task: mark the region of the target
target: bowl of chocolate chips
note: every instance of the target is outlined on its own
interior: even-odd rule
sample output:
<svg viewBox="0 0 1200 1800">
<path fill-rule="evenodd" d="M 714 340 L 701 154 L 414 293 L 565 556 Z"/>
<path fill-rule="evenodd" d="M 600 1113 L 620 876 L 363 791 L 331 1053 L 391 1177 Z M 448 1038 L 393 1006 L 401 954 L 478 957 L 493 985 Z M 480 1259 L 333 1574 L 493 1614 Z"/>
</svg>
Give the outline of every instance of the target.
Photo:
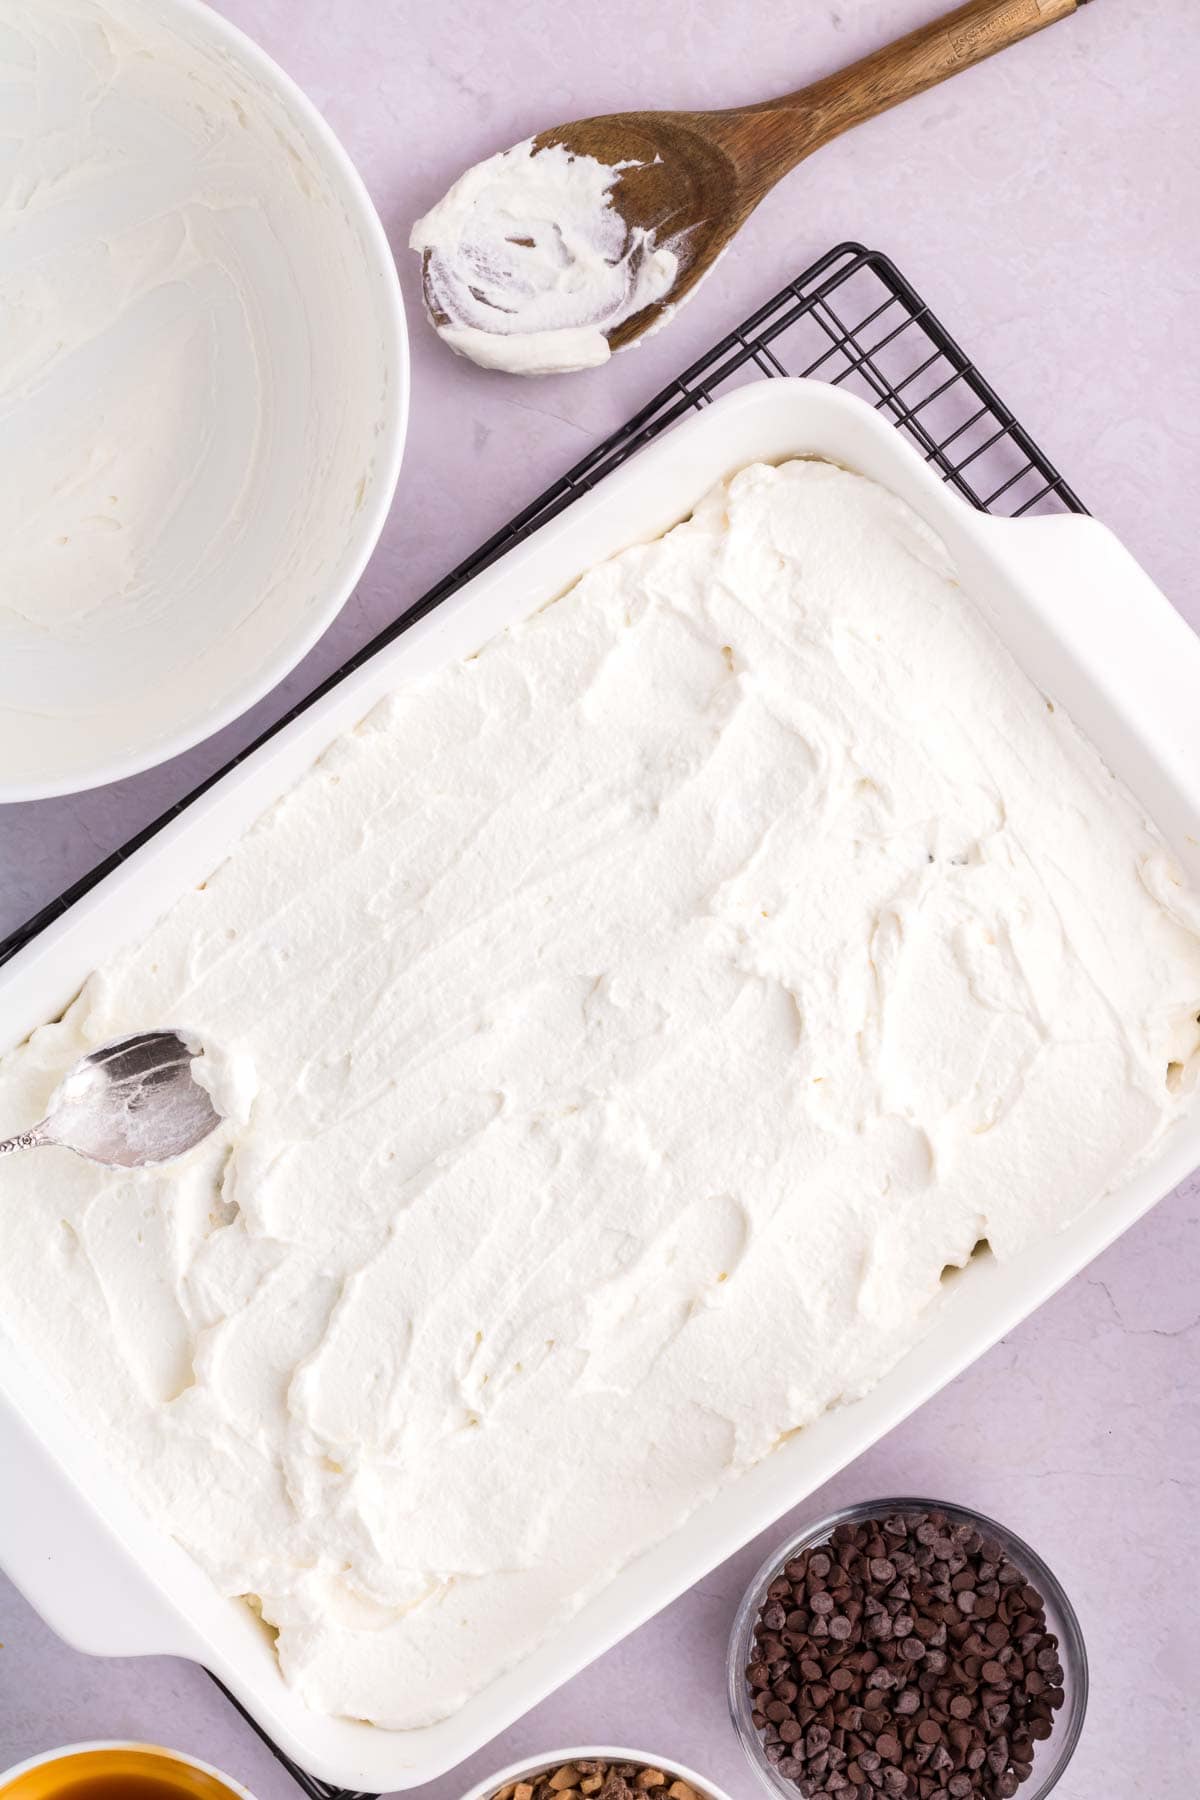
<svg viewBox="0 0 1200 1800">
<path fill-rule="evenodd" d="M 780 1548 L 757 1572 L 735 1618 L 729 1657 L 729 1697 L 734 1723 L 749 1760 L 771 1795 L 810 1800 L 1030 1800 L 1045 1800 L 1066 1768 L 1079 1738 L 1087 1702 L 1087 1658 L 1076 1615 L 1059 1582 L 1031 1548 L 998 1523 L 953 1504 L 917 1499 L 889 1499 L 852 1506 L 813 1525 Z"/>
</svg>

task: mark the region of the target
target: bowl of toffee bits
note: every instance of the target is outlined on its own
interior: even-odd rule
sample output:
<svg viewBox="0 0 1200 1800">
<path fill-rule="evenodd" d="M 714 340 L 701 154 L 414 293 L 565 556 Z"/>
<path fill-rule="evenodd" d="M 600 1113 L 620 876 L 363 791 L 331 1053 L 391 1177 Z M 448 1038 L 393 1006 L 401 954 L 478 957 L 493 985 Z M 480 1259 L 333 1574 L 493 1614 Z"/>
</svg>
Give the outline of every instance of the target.
<svg viewBox="0 0 1200 1800">
<path fill-rule="evenodd" d="M 606 1746 L 581 1746 L 521 1761 L 480 1782 L 465 1795 L 465 1800 L 730 1800 L 723 1790 L 681 1763 L 625 1748 Z"/>
<path fill-rule="evenodd" d="M 729 1695 L 733 1719 L 747 1756 L 770 1794 L 814 1800 L 1023 1800 L 1043 1800 L 1056 1785 L 1075 1749 L 1087 1704 L 1087 1656 L 1073 1607 L 1049 1569 L 1024 1542 L 991 1520 L 949 1504 L 917 1499 L 892 1499 L 856 1505 L 819 1522 L 781 1547 L 757 1573 L 738 1611 L 729 1652 Z"/>
</svg>

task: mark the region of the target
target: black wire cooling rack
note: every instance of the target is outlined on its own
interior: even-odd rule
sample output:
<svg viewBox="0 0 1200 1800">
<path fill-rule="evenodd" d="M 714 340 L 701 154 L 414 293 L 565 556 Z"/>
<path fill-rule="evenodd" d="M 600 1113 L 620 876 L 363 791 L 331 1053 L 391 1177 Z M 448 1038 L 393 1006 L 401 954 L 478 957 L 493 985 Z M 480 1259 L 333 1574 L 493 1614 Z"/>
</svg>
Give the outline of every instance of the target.
<svg viewBox="0 0 1200 1800">
<path fill-rule="evenodd" d="M 1086 511 L 1077 496 L 890 258 L 847 242 L 828 252 L 658 394 L 652 400 L 242 751 L 0 942 L 0 966 L 231 769 L 407 628 L 687 414 L 706 405 L 717 393 L 754 379 L 793 375 L 819 378 L 864 396 L 914 442 L 927 461 L 975 507 L 1013 517 L 1035 511 Z"/>
<path fill-rule="evenodd" d="M 816 262 L 652 399 L 649 403 L 234 758 L 0 943 L 1 965 L 218 780 L 384 646 L 684 416 L 705 406 L 717 392 L 763 377 L 808 376 L 858 392 L 911 438 L 926 460 L 976 508 L 1013 517 L 1036 511 L 1086 511 L 1080 500 L 905 277 L 885 255 L 845 242 Z M 226 1695 L 312 1800 L 371 1800 L 314 1778 L 287 1757 L 225 1688 Z"/>
</svg>

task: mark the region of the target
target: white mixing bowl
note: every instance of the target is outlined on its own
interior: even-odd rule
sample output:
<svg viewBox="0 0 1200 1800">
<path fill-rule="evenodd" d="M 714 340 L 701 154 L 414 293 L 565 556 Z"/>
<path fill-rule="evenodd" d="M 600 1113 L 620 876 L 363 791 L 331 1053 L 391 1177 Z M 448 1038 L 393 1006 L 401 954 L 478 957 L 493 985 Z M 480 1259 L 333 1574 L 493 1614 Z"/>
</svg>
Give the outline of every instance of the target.
<svg viewBox="0 0 1200 1800">
<path fill-rule="evenodd" d="M 133 773 L 191 746 L 243 711 L 294 666 L 348 598 L 382 527 L 398 475 L 408 401 L 407 341 L 396 271 L 379 219 L 349 159 L 313 106 L 261 50 L 198 0 L 0 0 L 0 99 L 7 148 L 0 158 L 0 802 L 75 791 Z"/>
</svg>

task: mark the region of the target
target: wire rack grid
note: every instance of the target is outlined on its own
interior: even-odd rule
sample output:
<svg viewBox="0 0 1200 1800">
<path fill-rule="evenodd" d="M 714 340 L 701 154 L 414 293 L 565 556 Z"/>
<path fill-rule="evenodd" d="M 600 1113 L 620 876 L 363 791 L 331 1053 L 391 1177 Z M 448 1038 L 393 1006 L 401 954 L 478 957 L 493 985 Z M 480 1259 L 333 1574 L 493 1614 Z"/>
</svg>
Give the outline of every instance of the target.
<svg viewBox="0 0 1200 1800">
<path fill-rule="evenodd" d="M 630 419 L 234 758 L 0 943 L 1 965 L 218 780 L 384 646 L 682 418 L 722 392 L 751 380 L 792 375 L 821 379 L 860 394 L 911 439 L 925 459 L 976 508 L 1014 518 L 1032 512 L 1087 510 L 1074 492 L 906 278 L 886 256 L 850 242 L 837 246 L 796 278 L 651 400 Z M 322 1782 L 295 1765 L 225 1688 L 221 1689 L 312 1800 L 372 1800 L 368 1796 Z"/>
</svg>

